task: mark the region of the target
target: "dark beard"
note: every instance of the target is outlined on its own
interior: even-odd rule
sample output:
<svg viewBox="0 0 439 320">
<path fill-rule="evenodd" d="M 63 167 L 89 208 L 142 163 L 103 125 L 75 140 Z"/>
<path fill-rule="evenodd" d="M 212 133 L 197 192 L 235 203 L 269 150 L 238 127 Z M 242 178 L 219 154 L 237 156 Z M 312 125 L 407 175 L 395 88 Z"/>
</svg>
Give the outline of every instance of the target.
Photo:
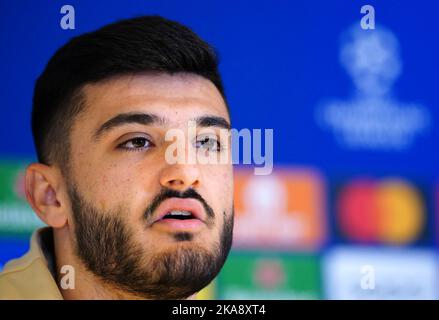
<svg viewBox="0 0 439 320">
<path fill-rule="evenodd" d="M 76 242 L 75 247 L 76 254 L 84 264 L 87 269 L 107 284 L 125 292 L 147 299 L 184 299 L 199 291 L 210 283 L 218 274 L 225 262 L 232 244 L 233 220 L 233 208 L 232 214 L 228 216 L 224 213 L 224 223 L 219 241 L 211 251 L 198 246 L 186 246 L 164 253 L 155 253 L 149 252 L 134 241 L 129 229 L 121 218 L 125 215 L 122 209 L 115 212 L 101 212 L 83 198 L 74 185 L 69 185 L 69 192 L 74 217 Z M 183 233 L 173 237 L 178 241 L 187 241 L 192 238 Z M 164 200 L 162 192 L 160 196 L 160 201 Z M 207 205 L 204 201 L 203 206 Z"/>
</svg>

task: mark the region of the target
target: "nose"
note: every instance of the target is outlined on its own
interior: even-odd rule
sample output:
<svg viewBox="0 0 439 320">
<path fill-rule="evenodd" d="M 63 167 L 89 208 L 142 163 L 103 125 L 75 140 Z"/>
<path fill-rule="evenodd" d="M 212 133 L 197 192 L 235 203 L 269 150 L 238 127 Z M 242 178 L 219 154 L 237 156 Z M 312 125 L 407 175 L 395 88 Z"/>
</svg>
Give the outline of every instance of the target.
<svg viewBox="0 0 439 320">
<path fill-rule="evenodd" d="M 196 188 L 200 183 L 200 174 L 199 169 L 196 165 L 182 164 L 176 164 L 174 165 L 170 165 L 163 169 L 160 176 L 160 184 L 164 187 L 181 191 L 183 191 L 189 188 Z"/>
</svg>

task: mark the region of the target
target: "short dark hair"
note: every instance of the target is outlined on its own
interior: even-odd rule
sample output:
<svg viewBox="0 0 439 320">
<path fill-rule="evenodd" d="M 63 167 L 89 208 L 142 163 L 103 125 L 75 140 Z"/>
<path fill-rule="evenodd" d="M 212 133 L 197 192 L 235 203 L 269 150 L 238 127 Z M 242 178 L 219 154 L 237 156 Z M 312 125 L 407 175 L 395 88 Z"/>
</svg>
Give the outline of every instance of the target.
<svg viewBox="0 0 439 320">
<path fill-rule="evenodd" d="M 55 53 L 36 82 L 33 99 L 32 122 L 32 130 L 38 161 L 47 165 L 56 163 L 63 167 L 69 161 L 70 145 L 69 141 L 71 128 L 75 118 L 84 108 L 84 99 L 81 88 L 86 84 L 95 83 L 114 76 L 153 72 L 160 72 L 171 74 L 181 72 L 199 75 L 211 81 L 216 87 L 226 101 L 221 78 L 218 68 L 218 60 L 215 50 L 186 26 L 159 16 L 143 16 L 116 22 L 89 33 L 73 38 Z"/>
</svg>

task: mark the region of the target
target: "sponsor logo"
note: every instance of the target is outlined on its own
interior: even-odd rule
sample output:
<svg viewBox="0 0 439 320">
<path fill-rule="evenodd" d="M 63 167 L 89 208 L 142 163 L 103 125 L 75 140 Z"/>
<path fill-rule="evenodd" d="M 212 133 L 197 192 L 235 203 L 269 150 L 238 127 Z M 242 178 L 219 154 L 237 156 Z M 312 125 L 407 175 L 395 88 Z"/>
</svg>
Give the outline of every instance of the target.
<svg viewBox="0 0 439 320">
<path fill-rule="evenodd" d="M 286 169 L 277 171 L 269 176 L 255 176 L 250 172 L 237 170 L 235 176 L 235 212 L 234 247 L 279 248 L 292 249 L 290 248 L 311 249 L 320 246 L 325 236 L 325 215 L 324 188 L 321 176 L 312 170 Z"/>
<path fill-rule="evenodd" d="M 424 231 L 426 222 L 426 209 L 420 191 L 412 184 L 399 178 L 390 178 L 379 180 L 364 178 L 358 178 L 347 183 L 340 189 L 337 195 L 336 214 L 338 228 L 344 238 L 351 241 L 363 243 L 377 243 L 401 245 L 412 243 L 419 239 Z"/>
<path fill-rule="evenodd" d="M 351 247 L 335 248 L 327 253 L 323 260 L 323 276 L 325 280 L 325 297 L 331 299 L 439 299 L 439 269 L 438 258 L 433 250 L 421 249 L 412 249 Z"/>
<path fill-rule="evenodd" d="M 230 255 L 217 280 L 217 288 L 219 299 L 319 299 L 321 295 L 320 270 L 319 263 L 316 256 L 300 254 L 294 255 L 285 254 L 276 256 L 272 254 L 235 252 Z"/>
</svg>

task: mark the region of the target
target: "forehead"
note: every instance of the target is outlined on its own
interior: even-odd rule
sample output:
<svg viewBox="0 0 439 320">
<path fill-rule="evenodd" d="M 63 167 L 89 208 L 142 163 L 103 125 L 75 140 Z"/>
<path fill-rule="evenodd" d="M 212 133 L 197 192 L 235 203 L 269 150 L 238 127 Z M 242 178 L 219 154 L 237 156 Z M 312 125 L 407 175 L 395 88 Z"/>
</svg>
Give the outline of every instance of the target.
<svg viewBox="0 0 439 320">
<path fill-rule="evenodd" d="M 198 75 L 180 73 L 171 75 L 167 74 L 147 74 L 120 76 L 94 84 L 86 85 L 83 89 L 86 105 L 80 121 L 92 122 L 96 124 L 103 123 L 116 114 L 133 111 L 154 113 L 168 119 L 170 123 L 184 121 L 204 113 L 217 115 L 229 120 L 227 109 L 223 98 L 212 82 Z"/>
</svg>

